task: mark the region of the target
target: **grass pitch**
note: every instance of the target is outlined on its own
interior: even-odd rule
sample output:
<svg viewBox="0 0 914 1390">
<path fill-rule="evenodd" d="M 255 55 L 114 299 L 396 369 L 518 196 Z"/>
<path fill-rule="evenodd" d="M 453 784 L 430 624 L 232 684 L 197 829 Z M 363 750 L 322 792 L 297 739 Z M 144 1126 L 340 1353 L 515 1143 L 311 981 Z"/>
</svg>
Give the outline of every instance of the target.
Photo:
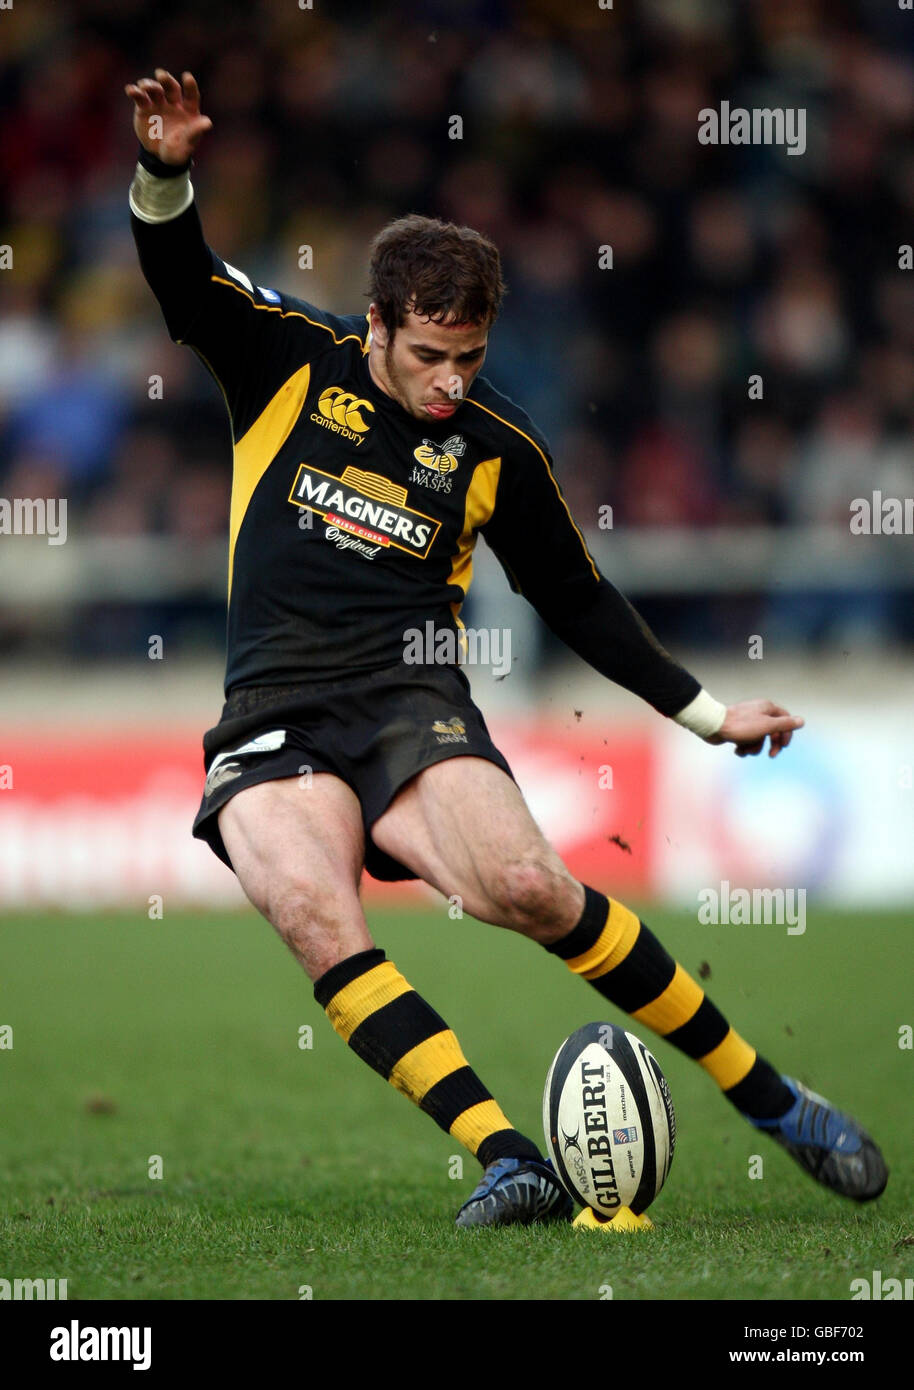
<svg viewBox="0 0 914 1390">
<path fill-rule="evenodd" d="M 903 915 L 810 913 L 803 937 L 773 926 L 700 927 L 689 914 L 642 910 L 646 920 L 744 1035 L 773 1061 L 857 1115 L 881 1143 L 892 1171 L 885 1197 L 860 1208 L 817 1188 L 780 1149 L 740 1121 L 700 1069 L 645 1031 L 671 1084 L 679 1136 L 670 1179 L 650 1213 L 656 1228 L 648 1235 L 612 1236 L 556 1228 L 455 1232 L 452 1216 L 476 1182 L 477 1163 L 344 1047 L 313 1000 L 310 984 L 268 926 L 253 914 L 170 913 L 159 922 L 137 915 L 7 917 L 0 926 L 0 1022 L 13 1028 L 13 1047 L 0 1050 L 0 1278 L 67 1278 L 70 1299 L 319 1299 L 596 1300 L 689 1299 L 849 1299 L 851 1280 L 880 1270 L 883 1280 L 914 1275 L 914 1187 L 911 1158 L 913 1052 L 899 1046 L 902 1027 L 913 1023 L 911 926 Z M 432 905 L 416 911 L 369 913 L 377 942 L 457 1032 L 465 1052 L 516 1126 L 541 1142 L 540 1094 L 550 1060 L 563 1038 L 586 1020 L 624 1018 L 536 946 Z M 763 1177 L 750 1178 L 754 1154 L 763 1158 Z"/>
</svg>

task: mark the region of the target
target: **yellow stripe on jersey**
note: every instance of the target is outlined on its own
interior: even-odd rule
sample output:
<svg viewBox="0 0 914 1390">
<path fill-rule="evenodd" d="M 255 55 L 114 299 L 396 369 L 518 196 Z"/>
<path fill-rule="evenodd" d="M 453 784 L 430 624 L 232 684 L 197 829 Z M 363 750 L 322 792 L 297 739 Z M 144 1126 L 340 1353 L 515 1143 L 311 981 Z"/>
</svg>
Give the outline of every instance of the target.
<svg viewBox="0 0 914 1390">
<path fill-rule="evenodd" d="M 561 494 L 556 480 L 550 467 L 548 459 L 543 451 L 530 436 L 518 427 L 468 395 L 465 399 L 465 403 L 472 405 L 488 414 L 520 435 L 537 451 L 543 461 L 548 475 L 565 510 L 569 520 L 580 541 L 584 553 L 596 579 L 600 580 L 600 574 L 587 547 L 582 534 L 576 524 Z"/>
<path fill-rule="evenodd" d="M 494 508 L 502 461 L 500 457 L 485 460 L 476 465 L 466 495 L 463 527 L 452 562 L 452 567 L 447 582 L 462 588 L 465 598 L 469 590 L 472 577 L 472 559 L 476 530 L 491 518 Z M 462 627 L 458 614 L 462 603 L 452 603 L 451 608 L 458 625 Z"/>
<path fill-rule="evenodd" d="M 234 447 L 234 464 L 230 516 L 228 589 L 231 596 L 235 545 L 248 507 L 257 485 L 291 432 L 301 411 L 310 384 L 310 364 L 305 364 L 282 385 L 261 413 Z"/>
</svg>

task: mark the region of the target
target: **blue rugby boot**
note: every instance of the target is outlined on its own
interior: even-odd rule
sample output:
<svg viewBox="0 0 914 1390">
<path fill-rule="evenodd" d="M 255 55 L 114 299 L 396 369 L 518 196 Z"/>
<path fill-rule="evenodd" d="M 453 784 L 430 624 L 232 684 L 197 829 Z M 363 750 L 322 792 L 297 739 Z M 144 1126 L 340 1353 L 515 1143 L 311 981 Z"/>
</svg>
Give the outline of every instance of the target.
<svg viewBox="0 0 914 1390">
<path fill-rule="evenodd" d="M 478 1186 L 459 1210 L 455 1223 L 458 1228 L 477 1226 L 500 1226 L 571 1220 L 573 1205 L 548 1160 L 501 1158 L 487 1167 Z"/>
<path fill-rule="evenodd" d="M 760 1120 L 745 1116 L 758 1129 L 768 1133 L 816 1180 L 843 1196 L 862 1202 L 877 1198 L 887 1186 L 888 1170 L 880 1150 L 868 1134 L 848 1115 L 837 1110 L 823 1097 L 811 1091 L 795 1079 L 785 1076 L 781 1079 L 797 1099 L 785 1116 L 771 1120 Z"/>
</svg>

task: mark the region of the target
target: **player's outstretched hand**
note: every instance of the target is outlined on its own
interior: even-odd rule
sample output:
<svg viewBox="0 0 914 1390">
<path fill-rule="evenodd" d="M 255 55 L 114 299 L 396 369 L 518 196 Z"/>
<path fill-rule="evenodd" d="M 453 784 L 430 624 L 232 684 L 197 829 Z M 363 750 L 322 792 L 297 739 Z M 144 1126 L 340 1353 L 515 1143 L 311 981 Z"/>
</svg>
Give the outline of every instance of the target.
<svg viewBox="0 0 914 1390">
<path fill-rule="evenodd" d="M 790 715 L 786 710 L 766 699 L 757 699 L 739 703 L 727 708 L 725 720 L 718 733 L 706 739 L 707 743 L 716 744 L 731 742 L 736 745 L 734 752 L 739 756 L 756 755 L 762 751 L 766 737 L 770 740 L 769 756 L 774 757 L 790 743 L 793 731 L 803 727 L 805 721 L 800 717 Z"/>
<path fill-rule="evenodd" d="M 180 82 L 164 68 L 155 68 L 155 78 L 144 78 L 125 87 L 125 93 L 134 101 L 134 130 L 142 146 L 167 164 L 182 165 L 191 158 L 202 137 L 212 126 L 210 118 L 200 113 L 200 92 L 193 75 L 187 71 L 182 73 Z"/>
</svg>

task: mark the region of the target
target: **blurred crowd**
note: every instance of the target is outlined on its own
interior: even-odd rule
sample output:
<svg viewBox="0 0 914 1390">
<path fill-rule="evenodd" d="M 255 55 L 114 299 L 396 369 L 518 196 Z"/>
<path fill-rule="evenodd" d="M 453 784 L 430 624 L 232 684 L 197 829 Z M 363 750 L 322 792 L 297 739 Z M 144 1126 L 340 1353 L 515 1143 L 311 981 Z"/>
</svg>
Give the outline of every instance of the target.
<svg viewBox="0 0 914 1390">
<path fill-rule="evenodd" d="M 483 372 L 530 412 L 552 443 L 558 477 L 582 529 L 596 528 L 600 506 L 612 505 L 615 527 L 847 523 L 850 499 L 863 494 L 911 495 L 914 466 L 914 271 L 899 269 L 899 247 L 914 239 L 914 14 L 889 3 L 824 0 L 650 0 L 609 10 L 593 0 L 408 0 L 393 4 L 276 1 L 236 7 L 199 0 L 63 0 L 59 5 L 17 4 L 0 14 L 0 243 L 13 247 L 14 265 L 0 273 L 0 497 L 67 496 L 70 535 L 165 534 L 196 544 L 227 531 L 231 449 L 222 395 L 193 354 L 172 344 L 136 262 L 125 200 L 137 152 L 124 85 L 161 65 L 194 71 L 213 124 L 192 175 L 208 242 L 251 277 L 341 313 L 364 312 L 368 240 L 386 220 L 412 210 L 475 226 L 500 246 L 509 290 Z M 732 106 L 807 109 L 807 149 L 799 158 L 776 146 L 700 145 L 697 112 L 727 99 Z M 715 636 L 719 605 L 666 605 L 663 632 Z M 912 638 L 910 594 L 871 598 L 874 622 Z M 827 636 L 832 605 L 795 603 L 798 636 Z M 222 619 L 217 604 L 201 604 L 193 629 L 218 642 Z M 135 640 L 129 621 L 93 624 L 107 646 Z M 313 268 L 299 269 L 300 246 L 313 247 Z"/>
</svg>

